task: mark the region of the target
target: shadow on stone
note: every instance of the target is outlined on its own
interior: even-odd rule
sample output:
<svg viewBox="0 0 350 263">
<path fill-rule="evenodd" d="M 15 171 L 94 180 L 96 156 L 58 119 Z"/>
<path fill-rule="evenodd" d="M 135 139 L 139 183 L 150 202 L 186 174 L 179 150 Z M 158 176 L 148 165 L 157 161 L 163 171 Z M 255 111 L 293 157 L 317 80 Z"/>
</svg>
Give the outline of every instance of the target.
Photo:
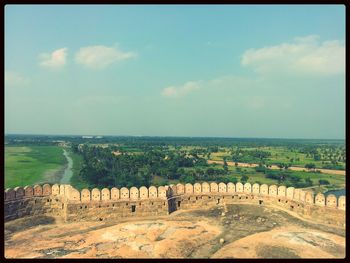
<svg viewBox="0 0 350 263">
<path fill-rule="evenodd" d="M 7 232 L 7 233 L 11 234 L 16 232 L 25 230 L 35 226 L 42 225 L 47 225 L 54 224 L 56 221 L 54 217 L 52 217 L 43 215 L 41 216 L 36 216 L 26 217 L 10 221 L 5 223 L 5 228 Z"/>
</svg>

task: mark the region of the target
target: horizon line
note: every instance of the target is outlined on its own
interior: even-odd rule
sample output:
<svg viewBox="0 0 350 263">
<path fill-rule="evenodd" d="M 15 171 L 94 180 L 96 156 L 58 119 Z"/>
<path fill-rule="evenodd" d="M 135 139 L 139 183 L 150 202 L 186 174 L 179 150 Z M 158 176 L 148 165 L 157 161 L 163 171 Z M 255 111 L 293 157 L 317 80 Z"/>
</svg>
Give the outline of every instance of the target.
<svg viewBox="0 0 350 263">
<path fill-rule="evenodd" d="M 109 135 L 103 134 L 50 134 L 28 133 L 5 133 L 5 137 L 8 136 L 18 135 L 39 136 L 72 136 L 77 137 L 88 136 L 92 136 L 97 137 L 95 136 L 112 137 L 137 137 L 141 138 L 143 137 L 164 138 L 208 138 L 235 139 L 266 139 L 287 140 L 341 140 L 345 141 L 347 139 L 345 138 L 302 138 L 298 137 L 298 138 L 276 137 L 245 137 L 237 136 L 239 137 L 221 136 L 194 136 L 172 135 L 113 135 L 107 134 Z"/>
</svg>

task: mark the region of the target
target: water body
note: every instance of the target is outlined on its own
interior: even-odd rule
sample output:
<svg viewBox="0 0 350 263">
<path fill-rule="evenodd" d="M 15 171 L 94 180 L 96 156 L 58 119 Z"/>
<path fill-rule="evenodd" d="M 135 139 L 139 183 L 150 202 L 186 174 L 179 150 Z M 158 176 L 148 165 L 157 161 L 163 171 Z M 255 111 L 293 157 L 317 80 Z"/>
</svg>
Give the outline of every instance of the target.
<svg viewBox="0 0 350 263">
<path fill-rule="evenodd" d="M 346 193 L 345 189 L 338 189 L 336 190 L 330 190 L 324 193 L 325 197 L 326 196 L 330 194 L 334 194 L 337 198 L 342 195 L 344 195 L 345 197 Z"/>
<path fill-rule="evenodd" d="M 73 161 L 66 150 L 64 149 L 63 148 L 64 153 L 63 153 L 67 160 L 68 164 L 64 171 L 63 177 L 62 178 L 60 182 L 62 184 L 69 184 L 70 182 L 70 180 L 73 174 L 72 169 L 73 165 Z"/>
</svg>

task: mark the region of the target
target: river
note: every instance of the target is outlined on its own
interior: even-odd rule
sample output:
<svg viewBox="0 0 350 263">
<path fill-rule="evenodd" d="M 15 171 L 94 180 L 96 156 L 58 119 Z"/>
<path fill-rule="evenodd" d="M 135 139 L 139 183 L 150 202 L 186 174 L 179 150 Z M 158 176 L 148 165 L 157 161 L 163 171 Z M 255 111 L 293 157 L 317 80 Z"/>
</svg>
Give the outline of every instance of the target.
<svg viewBox="0 0 350 263">
<path fill-rule="evenodd" d="M 73 174 L 72 169 L 73 165 L 73 161 L 66 150 L 64 149 L 62 150 L 64 151 L 63 153 L 67 160 L 68 164 L 64 171 L 64 173 L 60 182 L 62 184 L 69 184 L 70 182 L 70 180 Z"/>
</svg>

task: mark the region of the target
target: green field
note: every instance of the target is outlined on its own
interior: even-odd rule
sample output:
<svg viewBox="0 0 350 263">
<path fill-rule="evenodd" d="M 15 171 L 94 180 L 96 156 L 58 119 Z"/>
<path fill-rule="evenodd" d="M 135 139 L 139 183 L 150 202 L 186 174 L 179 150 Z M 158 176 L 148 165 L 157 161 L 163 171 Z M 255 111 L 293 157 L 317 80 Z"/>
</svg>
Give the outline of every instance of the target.
<svg viewBox="0 0 350 263">
<path fill-rule="evenodd" d="M 20 186 L 31 185 L 38 183 L 52 182 L 54 176 L 64 169 L 64 165 L 66 164 L 66 159 L 63 154 L 63 148 L 56 146 L 9 146 L 5 148 L 5 188 Z"/>
<path fill-rule="evenodd" d="M 320 179 L 329 181 L 329 185 L 325 186 L 324 188 L 332 189 L 343 188 L 345 187 L 345 175 L 338 175 L 326 174 L 314 172 L 293 171 L 289 171 L 290 173 L 299 177 L 302 179 L 310 178 L 312 181 L 314 186 L 318 186 Z M 248 176 L 247 182 L 252 183 L 267 184 L 269 185 L 274 184 L 278 185 L 283 184 L 274 179 L 266 178 L 264 173 L 255 171 L 255 168 L 243 167 L 237 168 L 229 165 L 227 177 L 236 177 L 239 182 L 242 175 Z M 214 167 L 217 169 L 222 169 L 223 165 L 219 164 L 211 164 L 210 167 Z M 193 171 L 197 168 L 184 168 L 185 171 Z M 218 179 L 217 181 L 218 183 L 223 180 Z"/>
<path fill-rule="evenodd" d="M 67 149 L 68 152 L 73 161 L 73 165 L 72 170 L 73 174 L 70 181 L 71 185 L 77 189 L 81 190 L 81 189 L 85 188 L 89 188 L 89 184 L 85 182 L 82 181 L 79 176 L 78 177 L 80 171 L 83 164 L 83 159 L 81 155 L 74 153 L 71 151 Z"/>
<path fill-rule="evenodd" d="M 114 144 L 112 148 L 107 148 L 107 144 L 91 144 L 101 148 L 97 151 L 87 151 L 82 153 L 69 147 L 65 148 L 73 160 L 72 175 L 70 183 L 76 189 L 111 186 L 117 184 L 128 186 L 137 184 L 139 179 L 133 175 L 137 172 L 148 173 L 153 180 L 149 183 L 157 186 L 169 184 L 210 181 L 223 182 L 237 182 L 261 183 L 294 186 L 300 188 L 318 187 L 323 191 L 328 189 L 345 188 L 345 176 L 320 173 L 313 171 L 295 171 L 290 168 L 286 169 L 265 169 L 249 167 L 239 167 L 231 166 L 225 167 L 221 164 L 206 164 L 205 159 L 221 161 L 225 158 L 228 162 L 238 157 L 243 159 L 237 162 L 259 163 L 259 160 L 263 160 L 265 164 L 287 163 L 293 166 L 303 166 L 308 163 L 314 163 L 318 168 L 331 160 L 337 160 L 338 165 L 345 166 L 344 147 L 328 146 L 319 146 L 312 148 L 315 152 L 310 154 L 310 149 L 303 146 L 273 146 L 245 147 L 229 146 L 182 146 L 164 145 L 160 146 L 148 145 L 124 145 Z M 18 146 L 5 146 L 5 188 L 12 187 L 30 185 L 38 183 L 59 183 L 66 163 L 62 147 L 56 146 L 42 146 L 22 143 Z M 82 167 L 88 163 L 92 170 L 92 179 L 98 178 L 103 173 L 102 183 L 88 182 L 84 175 L 85 169 L 80 173 Z M 108 170 L 117 159 L 123 160 L 123 172 Z M 95 158 L 104 162 L 103 169 L 91 162 Z M 122 156 L 113 155 L 113 151 L 124 152 Z M 263 157 L 256 157 L 257 152 L 264 153 Z M 117 182 L 114 176 L 123 174 L 119 177 Z M 131 177 L 126 180 L 125 175 Z M 187 163 L 192 159 L 192 164 Z M 139 171 L 134 171 L 137 166 Z M 319 156 L 317 161 L 315 155 Z M 140 185 L 145 184 L 143 180 Z M 171 157 L 167 159 L 163 156 Z M 109 181 L 107 185 L 106 177 Z"/>
<path fill-rule="evenodd" d="M 322 168 L 323 166 L 331 163 L 330 160 L 324 161 L 318 160 L 320 161 L 315 161 L 313 157 L 306 154 L 291 150 L 285 147 L 247 147 L 243 149 L 246 150 L 253 151 L 258 150 L 263 151 L 271 153 L 270 157 L 266 158 L 265 163 L 271 165 L 282 163 L 290 163 L 292 166 L 305 167 L 306 164 L 311 163 L 315 164 L 316 168 Z M 210 154 L 210 159 L 216 161 L 223 161 L 223 158 L 226 158 L 227 161 L 232 161 L 232 156 L 231 149 L 227 148 L 221 147 L 218 152 L 214 152 Z M 180 150 L 189 151 L 195 148 L 191 147 L 182 147 Z M 345 170 L 345 161 L 338 161 L 339 165 Z M 321 153 L 321 148 L 317 150 Z M 200 156 L 205 158 L 207 156 Z"/>
</svg>

